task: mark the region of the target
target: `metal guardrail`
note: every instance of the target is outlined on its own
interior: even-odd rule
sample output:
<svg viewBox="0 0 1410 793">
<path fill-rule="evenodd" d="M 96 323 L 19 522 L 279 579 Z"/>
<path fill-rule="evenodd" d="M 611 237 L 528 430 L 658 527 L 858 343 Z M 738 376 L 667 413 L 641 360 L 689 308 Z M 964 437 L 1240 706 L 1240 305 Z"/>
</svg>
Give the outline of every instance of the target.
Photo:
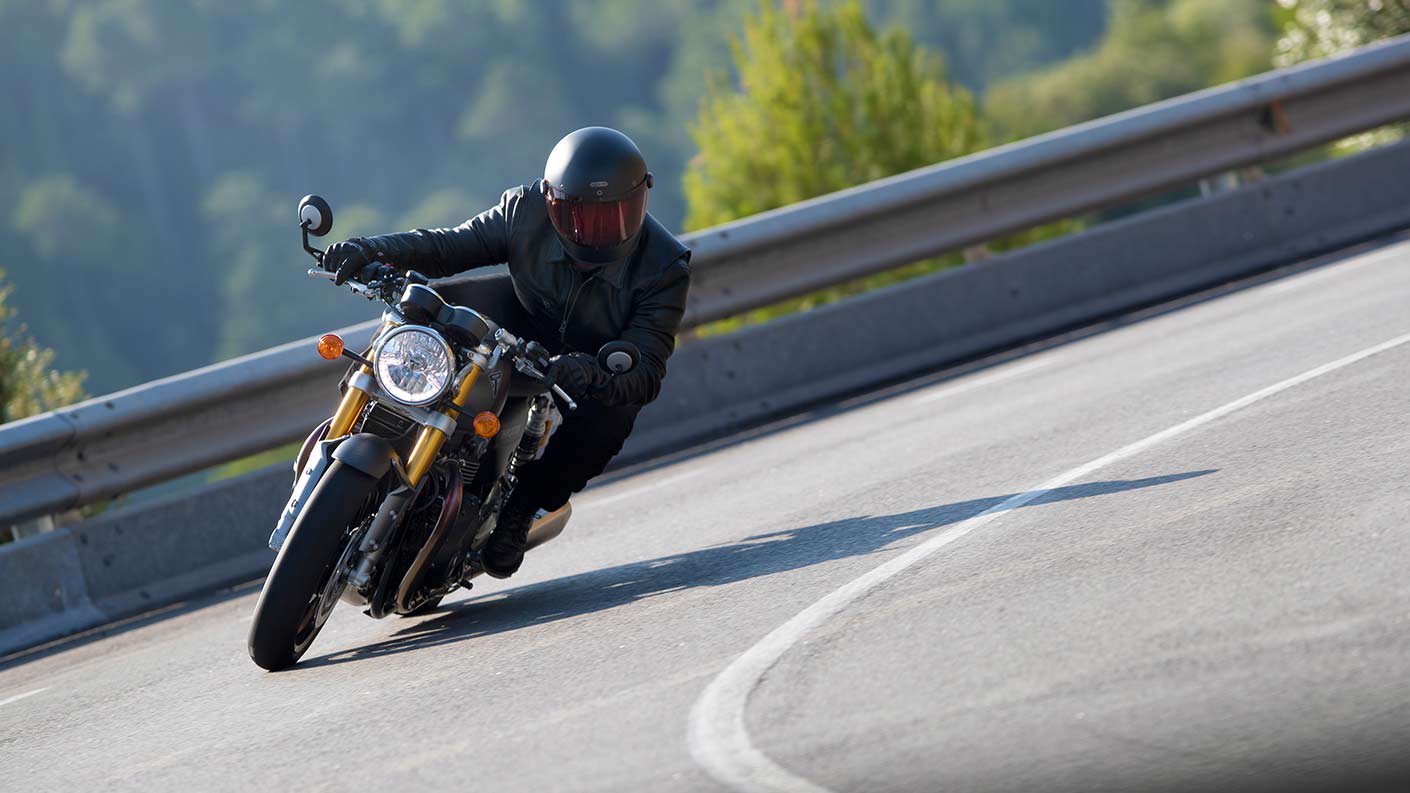
<svg viewBox="0 0 1410 793">
<path fill-rule="evenodd" d="M 1036 225 L 1185 184 L 1211 174 L 1284 156 L 1315 145 L 1410 117 L 1410 37 L 1403 37 L 1336 59 L 1308 64 L 1183 97 L 819 198 L 686 236 L 695 253 L 687 326 L 692 326 Z M 299 439 L 331 410 L 341 368 L 323 361 L 305 340 L 147 384 L 0 427 L 0 525 L 86 504 Z M 374 322 L 343 331 L 350 344 L 366 344 Z"/>
<path fill-rule="evenodd" d="M 1320 144 L 1410 117 L 1410 36 L 1403 36 L 1338 58 L 1308 63 L 1152 105 L 878 181 L 702 231 L 688 240 L 694 252 L 687 324 L 699 324 L 1021 230 L 1187 184 L 1208 175 L 1275 159 Z"/>
</svg>

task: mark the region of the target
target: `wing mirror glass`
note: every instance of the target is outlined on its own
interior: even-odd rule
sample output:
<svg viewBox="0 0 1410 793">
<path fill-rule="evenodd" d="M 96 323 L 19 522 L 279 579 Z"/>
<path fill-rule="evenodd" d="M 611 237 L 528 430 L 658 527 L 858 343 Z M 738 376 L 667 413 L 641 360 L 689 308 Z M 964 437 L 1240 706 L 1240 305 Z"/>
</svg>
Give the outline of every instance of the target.
<svg viewBox="0 0 1410 793">
<path fill-rule="evenodd" d="M 300 224 L 310 235 L 321 237 L 329 233 L 333 225 L 333 214 L 329 203 L 320 196 L 311 194 L 306 196 L 299 202 L 298 209 Z"/>
<path fill-rule="evenodd" d="M 632 371 L 638 364 L 640 360 L 640 350 L 636 345 L 630 342 L 618 340 L 610 342 L 602 346 L 597 356 L 597 361 L 602 369 L 615 375 L 620 375 Z"/>
</svg>

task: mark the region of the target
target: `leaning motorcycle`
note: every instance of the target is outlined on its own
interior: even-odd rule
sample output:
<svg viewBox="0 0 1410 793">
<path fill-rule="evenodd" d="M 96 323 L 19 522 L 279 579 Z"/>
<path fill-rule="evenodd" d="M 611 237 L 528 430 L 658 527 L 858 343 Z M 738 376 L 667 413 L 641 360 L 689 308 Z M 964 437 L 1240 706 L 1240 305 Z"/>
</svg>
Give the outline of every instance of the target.
<svg viewBox="0 0 1410 793">
<path fill-rule="evenodd" d="M 336 334 L 320 336 L 317 350 L 325 359 L 351 359 L 336 412 L 308 436 L 295 463 L 295 486 L 268 543 L 278 554 L 257 601 L 248 640 L 250 658 L 269 671 L 294 665 L 309 648 L 339 600 L 359 606 L 372 618 L 423 613 L 483 572 L 479 554 L 515 486 L 520 468 L 541 454 L 561 420 L 555 396 L 571 411 L 577 405 L 546 376 L 550 353 L 535 341 L 519 338 L 474 309 L 447 303 L 421 275 L 374 263 L 346 284 L 355 292 L 387 306 L 370 347 L 360 353 L 346 348 Z M 310 194 L 298 204 L 304 249 L 322 265 L 322 253 L 310 245 L 308 236 L 325 236 L 332 228 L 332 210 L 323 198 Z M 572 512 L 569 505 L 537 516 L 527 536 L 529 550 L 561 534 Z M 631 343 L 613 341 L 599 350 L 598 364 L 614 376 L 634 369 L 640 354 Z M 307 270 L 310 277 L 333 277 L 320 267 Z"/>
</svg>

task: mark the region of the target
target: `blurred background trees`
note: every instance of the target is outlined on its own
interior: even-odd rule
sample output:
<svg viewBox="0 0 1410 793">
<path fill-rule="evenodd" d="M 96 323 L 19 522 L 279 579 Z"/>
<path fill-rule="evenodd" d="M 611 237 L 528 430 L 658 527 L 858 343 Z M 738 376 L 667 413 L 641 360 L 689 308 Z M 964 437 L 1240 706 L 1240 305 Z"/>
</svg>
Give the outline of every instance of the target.
<svg viewBox="0 0 1410 793">
<path fill-rule="evenodd" d="M 1038 134 L 1251 75 L 1268 69 L 1276 34 L 1271 3 L 1266 0 L 1111 0 L 1108 27 L 1097 46 L 1043 72 L 1008 78 L 995 83 L 986 94 L 986 111 L 991 130 L 1000 138 L 1010 140 Z"/>
<path fill-rule="evenodd" d="M 743 35 L 732 46 L 734 76 L 717 72 L 689 129 L 698 153 L 689 161 L 684 181 L 688 209 L 684 228 L 699 229 L 977 151 L 986 145 L 975 103 L 967 89 L 950 85 L 941 57 L 918 47 L 900 27 L 877 33 L 857 0 L 822 7 L 810 0 L 794 13 L 767 5 L 745 19 Z"/>
<path fill-rule="evenodd" d="M 1277 43 L 1275 65 L 1286 66 L 1308 60 L 1340 54 L 1375 41 L 1410 32 L 1410 0 L 1277 0 L 1283 12 L 1280 16 L 1282 34 Z"/>
<path fill-rule="evenodd" d="M 60 372 L 53 368 L 54 352 L 41 346 L 27 336 L 25 326 L 15 323 L 15 310 L 7 304 L 13 288 L 6 284 L 4 271 L 0 269 L 0 424 L 34 415 L 81 400 L 85 395 L 83 388 L 84 372 Z"/>
<path fill-rule="evenodd" d="M 1254 73 L 1281 59 L 1299 59 L 1404 30 L 1405 0 L 823 0 L 575 0 L 327 0 L 169 3 L 156 0 L 0 0 L 0 28 L 9 34 L 0 54 L 0 238 L 14 291 L 9 300 L 59 370 L 89 370 L 88 389 L 102 393 L 369 317 L 369 305 L 300 275 L 308 262 L 298 250 L 292 208 L 303 193 L 322 192 L 339 210 L 335 237 L 458 222 L 494 201 L 505 187 L 536 178 L 551 144 L 572 128 L 589 124 L 617 125 L 643 146 L 658 177 L 651 210 L 671 228 L 709 223 Z"/>
</svg>

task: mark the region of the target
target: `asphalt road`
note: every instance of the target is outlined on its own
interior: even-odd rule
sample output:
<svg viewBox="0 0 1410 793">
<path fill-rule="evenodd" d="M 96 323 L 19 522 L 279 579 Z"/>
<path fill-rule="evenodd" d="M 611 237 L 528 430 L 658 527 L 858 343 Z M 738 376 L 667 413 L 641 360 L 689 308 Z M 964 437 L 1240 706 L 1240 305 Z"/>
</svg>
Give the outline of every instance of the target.
<svg viewBox="0 0 1410 793">
<path fill-rule="evenodd" d="M 958 375 L 947 373 L 697 453 L 582 494 L 566 535 L 532 555 L 512 582 L 485 582 L 426 618 L 374 621 L 342 606 L 300 667 L 276 675 L 256 669 L 243 649 L 256 590 L 247 587 L 13 662 L 0 671 L 0 789 L 189 791 L 301 789 L 1010 791 L 1329 788 L 1386 781 L 1410 767 L 1410 497 L 1410 399 L 1410 243 L 1402 242 L 1279 279 L 1160 312 Z"/>
</svg>

